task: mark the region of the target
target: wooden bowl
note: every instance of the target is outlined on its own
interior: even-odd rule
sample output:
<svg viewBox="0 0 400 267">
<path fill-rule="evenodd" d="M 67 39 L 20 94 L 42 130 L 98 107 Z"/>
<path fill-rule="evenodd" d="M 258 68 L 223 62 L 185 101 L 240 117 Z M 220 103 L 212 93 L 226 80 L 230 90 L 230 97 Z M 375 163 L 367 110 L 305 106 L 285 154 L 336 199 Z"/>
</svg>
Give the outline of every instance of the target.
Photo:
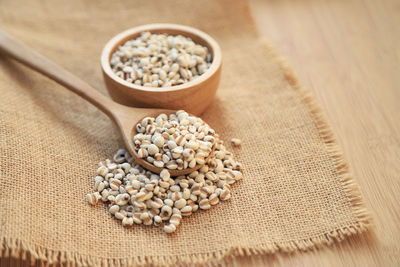
<svg viewBox="0 0 400 267">
<path fill-rule="evenodd" d="M 216 41 L 207 34 L 197 29 L 187 26 L 172 24 L 148 24 L 129 29 L 113 37 L 105 46 L 102 52 L 101 59 L 101 63 L 104 79 L 109 93 L 112 99 L 121 104 L 138 107 L 146 107 L 163 108 L 175 110 L 183 109 L 188 112 L 199 116 L 211 103 L 216 93 L 220 80 L 222 55 L 220 48 Z M 211 66 L 205 73 L 189 82 L 180 85 L 168 87 L 149 87 L 139 86 L 128 82 L 116 75 L 111 68 L 110 63 L 111 56 L 118 47 L 127 41 L 136 38 L 144 31 L 148 31 L 152 33 L 165 33 L 171 35 L 182 35 L 191 38 L 194 42 L 207 47 L 213 58 Z"/>
</svg>

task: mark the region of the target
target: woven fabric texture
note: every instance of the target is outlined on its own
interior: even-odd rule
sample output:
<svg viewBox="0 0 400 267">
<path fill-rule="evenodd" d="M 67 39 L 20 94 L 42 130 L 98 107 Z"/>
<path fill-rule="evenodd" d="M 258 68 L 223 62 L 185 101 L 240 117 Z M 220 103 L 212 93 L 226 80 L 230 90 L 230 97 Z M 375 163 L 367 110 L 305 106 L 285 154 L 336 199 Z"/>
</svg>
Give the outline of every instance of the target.
<svg viewBox="0 0 400 267">
<path fill-rule="evenodd" d="M 83 79 L 105 94 L 99 59 L 102 47 L 111 37 L 125 29 L 147 23 L 163 22 L 178 23 L 196 27 L 212 35 L 220 44 L 223 54 L 223 71 L 220 87 L 214 102 L 202 116 L 227 142 L 233 137 L 242 138 L 242 148 L 228 147 L 244 166 L 244 179 L 232 187 L 232 199 L 206 211 L 200 211 L 185 219 L 175 234 L 167 235 L 160 228 L 141 226 L 123 228 L 120 223 L 109 215 L 105 205 L 90 207 L 84 196 L 92 191 L 93 181 L 98 162 L 111 157 L 116 150 L 123 146 L 115 127 L 105 115 L 77 96 L 52 81 L 5 57 L 0 56 L 0 217 L 1 255 L 27 258 L 52 263 L 68 263 L 80 265 L 131 265 L 151 263 L 155 265 L 187 263 L 217 262 L 235 255 L 250 255 L 307 249 L 326 244 L 366 230 L 369 222 L 368 214 L 363 205 L 359 191 L 351 176 L 329 128 L 320 110 L 308 92 L 300 86 L 290 68 L 267 43 L 261 40 L 254 25 L 247 2 L 223 0 L 181 1 L 51 1 L 27 1 L 22 5 L 17 1 L 5 0 L 1 2 L 0 23 L 2 29 Z"/>
</svg>

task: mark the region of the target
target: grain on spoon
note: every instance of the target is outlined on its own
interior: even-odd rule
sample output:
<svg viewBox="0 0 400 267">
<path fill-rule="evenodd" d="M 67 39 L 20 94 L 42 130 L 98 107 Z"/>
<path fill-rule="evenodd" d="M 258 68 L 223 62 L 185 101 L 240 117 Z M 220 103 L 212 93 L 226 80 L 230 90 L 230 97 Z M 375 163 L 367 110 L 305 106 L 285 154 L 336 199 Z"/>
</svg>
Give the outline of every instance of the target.
<svg viewBox="0 0 400 267">
<path fill-rule="evenodd" d="M 138 157 L 143 159 L 159 168 L 166 168 L 170 170 L 181 170 L 189 168 L 193 168 L 197 165 L 204 165 L 206 159 L 210 154 L 218 136 L 212 128 L 200 118 L 193 116 L 182 110 L 180 110 L 168 115 L 163 113 L 155 117 L 146 117 L 136 125 L 136 133 L 133 138 L 133 143 L 135 147 Z"/>
</svg>

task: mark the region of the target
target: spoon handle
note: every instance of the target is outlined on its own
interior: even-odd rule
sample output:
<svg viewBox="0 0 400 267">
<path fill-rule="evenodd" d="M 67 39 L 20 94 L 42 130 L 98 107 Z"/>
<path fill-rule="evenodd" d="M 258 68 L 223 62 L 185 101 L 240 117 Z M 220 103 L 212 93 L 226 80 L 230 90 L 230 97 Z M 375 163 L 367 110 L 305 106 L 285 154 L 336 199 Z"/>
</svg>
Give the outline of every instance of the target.
<svg viewBox="0 0 400 267">
<path fill-rule="evenodd" d="M 58 65 L 46 58 L 12 37 L 1 31 L 0 32 L 0 52 L 15 59 L 19 62 L 39 72 L 67 88 L 85 99 L 101 110 L 111 118 L 114 119 L 113 110 L 115 110 L 119 105 L 102 94 L 82 80 Z"/>
</svg>

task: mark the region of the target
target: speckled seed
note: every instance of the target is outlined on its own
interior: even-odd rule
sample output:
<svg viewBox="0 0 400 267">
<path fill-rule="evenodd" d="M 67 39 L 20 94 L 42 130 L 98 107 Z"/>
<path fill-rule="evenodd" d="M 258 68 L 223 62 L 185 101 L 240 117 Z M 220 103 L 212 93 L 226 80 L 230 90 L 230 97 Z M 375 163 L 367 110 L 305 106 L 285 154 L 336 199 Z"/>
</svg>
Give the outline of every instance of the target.
<svg viewBox="0 0 400 267">
<path fill-rule="evenodd" d="M 183 198 L 180 199 L 176 201 L 175 200 L 174 206 L 179 209 L 183 208 L 186 204 L 186 200 Z"/>
<path fill-rule="evenodd" d="M 122 180 L 122 179 L 125 175 L 126 174 L 122 173 L 123 171 L 119 169 L 117 169 L 117 172 L 119 172 L 114 175 L 114 179 L 118 180 Z"/>
<path fill-rule="evenodd" d="M 133 225 L 133 218 L 131 217 L 127 218 L 129 217 L 124 217 L 122 220 L 122 225 L 125 226 L 129 226 Z"/>
<path fill-rule="evenodd" d="M 102 192 L 105 187 L 105 184 L 103 182 L 99 182 L 96 187 L 95 190 L 99 192 Z"/>
<path fill-rule="evenodd" d="M 182 208 L 181 211 L 181 215 L 184 216 L 188 216 L 192 214 L 192 207 L 190 206 L 186 206 Z"/>
<path fill-rule="evenodd" d="M 226 189 L 223 189 L 220 194 L 219 196 L 222 201 L 228 200 L 231 197 L 230 190 Z"/>
<path fill-rule="evenodd" d="M 120 165 L 122 170 L 126 173 L 125 174 L 129 173 L 130 169 L 131 169 L 131 165 L 129 163 L 125 162 L 126 163 L 123 163 Z"/>
<path fill-rule="evenodd" d="M 169 190 L 173 192 L 177 192 L 181 190 L 180 186 L 176 185 L 174 185 L 170 187 Z"/>
<path fill-rule="evenodd" d="M 132 203 L 136 208 L 141 210 L 146 208 L 146 204 L 145 203 L 134 200 Z"/>
<path fill-rule="evenodd" d="M 199 203 L 199 204 L 200 209 L 207 210 L 205 209 L 210 209 L 211 207 L 211 206 L 208 199 L 202 199 Z"/>
<path fill-rule="evenodd" d="M 113 205 L 115 202 L 115 196 L 111 195 L 110 194 L 107 198 L 109 202 Z"/>
<path fill-rule="evenodd" d="M 94 180 L 95 183 L 102 182 L 106 179 L 105 178 L 101 176 L 96 176 Z"/>
<path fill-rule="evenodd" d="M 168 220 L 170 217 L 172 213 L 172 208 L 170 206 L 164 205 L 161 210 L 160 217 L 164 220 Z"/>
<path fill-rule="evenodd" d="M 237 147 L 241 145 L 241 140 L 237 138 L 232 138 L 231 141 L 233 145 Z"/>
<path fill-rule="evenodd" d="M 176 201 L 182 198 L 182 193 L 180 192 L 170 192 L 170 194 L 168 196 L 171 200 Z"/>
<path fill-rule="evenodd" d="M 146 192 L 143 191 L 139 192 L 137 195 L 136 193 L 135 200 L 140 202 L 145 200 L 146 198 Z"/>
<path fill-rule="evenodd" d="M 146 149 L 142 148 L 140 148 L 137 153 L 139 158 L 146 158 L 148 155 L 148 151 Z"/>
<path fill-rule="evenodd" d="M 170 150 L 172 150 L 176 148 L 177 146 L 176 142 L 172 140 L 171 140 L 167 142 L 167 145 Z"/>
<path fill-rule="evenodd" d="M 155 198 L 151 203 L 151 207 L 156 209 L 160 209 L 163 205 L 164 204 L 162 200 L 159 198 Z"/>
<path fill-rule="evenodd" d="M 183 153 L 183 147 L 182 146 L 178 146 L 173 149 L 172 150 L 173 154 L 175 154 L 179 155 Z"/>
<path fill-rule="evenodd" d="M 141 219 L 143 224 L 145 225 L 149 225 L 153 224 L 153 222 L 149 214 L 150 213 L 145 212 L 141 214 L 140 219 Z"/>
<path fill-rule="evenodd" d="M 95 193 L 87 194 L 87 198 L 86 196 L 88 202 L 92 205 L 96 205 L 98 203 L 98 199 L 95 194 L 96 193 L 97 193 L 99 192 L 95 192 Z"/>
<path fill-rule="evenodd" d="M 120 220 L 122 220 L 126 217 L 123 213 L 119 212 L 116 212 L 115 215 L 116 218 Z"/>
<path fill-rule="evenodd" d="M 210 195 L 209 198 L 209 202 L 211 205 L 215 205 L 219 203 L 219 199 L 217 194 L 215 193 L 214 193 Z"/>
<path fill-rule="evenodd" d="M 142 224 L 142 220 L 140 219 L 141 213 L 134 213 L 132 218 L 134 223 L 137 224 Z"/>
<path fill-rule="evenodd" d="M 174 225 L 177 226 L 179 225 L 182 218 L 183 217 L 179 214 L 173 214 L 170 219 L 169 222 Z"/>
<path fill-rule="evenodd" d="M 175 207 L 172 209 L 172 214 L 181 214 L 181 211 Z"/>
<path fill-rule="evenodd" d="M 243 177 L 243 176 L 242 172 L 235 170 L 232 171 L 232 172 L 234 175 L 236 181 L 237 179 L 237 181 L 242 179 Z"/>
<path fill-rule="evenodd" d="M 97 174 L 102 176 L 105 177 L 106 173 L 107 175 L 109 171 L 107 167 L 103 166 L 99 167 L 97 170 Z"/>
<path fill-rule="evenodd" d="M 207 172 L 205 176 L 206 178 L 212 181 L 216 181 L 218 179 L 217 175 L 213 172 Z"/>
<path fill-rule="evenodd" d="M 134 189 L 139 190 L 141 186 L 140 181 L 136 180 L 135 180 L 131 182 L 132 186 Z"/>
<path fill-rule="evenodd" d="M 147 150 L 149 154 L 150 155 L 154 155 L 159 152 L 159 148 L 154 144 L 150 144 L 147 149 Z"/>
<path fill-rule="evenodd" d="M 191 188 L 192 194 L 196 196 L 199 195 L 200 195 L 201 191 L 200 192 L 201 186 L 201 184 L 195 183 Z"/>
<path fill-rule="evenodd" d="M 170 185 L 170 183 L 165 181 L 160 181 L 159 183 L 160 187 L 165 189 L 169 189 Z"/>
<path fill-rule="evenodd" d="M 196 212 L 198 210 L 199 206 L 200 205 L 195 205 L 191 206 L 192 208 L 192 212 Z"/>
<path fill-rule="evenodd" d="M 178 168 L 178 165 L 174 162 L 171 161 L 167 163 L 166 166 L 168 169 L 174 170 Z"/>
<path fill-rule="evenodd" d="M 186 199 L 186 200 L 190 198 L 190 190 L 187 188 L 186 187 L 183 191 L 183 195 L 182 193 L 184 199 Z"/>
<path fill-rule="evenodd" d="M 196 159 L 193 159 L 189 162 L 188 167 L 190 168 L 194 168 L 197 164 L 197 163 Z"/>
<path fill-rule="evenodd" d="M 146 192 L 146 194 L 144 200 L 148 200 L 152 198 L 153 196 L 153 192 Z"/>
<path fill-rule="evenodd" d="M 125 156 L 126 150 L 124 149 L 119 149 L 114 156 L 113 159 L 116 163 L 121 163 L 125 161 L 126 160 Z"/>
<path fill-rule="evenodd" d="M 165 205 L 172 207 L 174 204 L 174 202 L 170 199 L 165 199 L 164 202 Z"/>
<path fill-rule="evenodd" d="M 194 150 L 198 150 L 199 148 L 199 143 L 195 140 L 191 140 L 186 144 L 185 145 L 186 147 L 191 149 Z"/>
<path fill-rule="evenodd" d="M 160 216 L 156 215 L 153 219 L 154 223 L 155 226 L 159 226 L 162 222 L 162 220 Z"/>
<path fill-rule="evenodd" d="M 126 193 L 122 194 L 117 195 L 115 201 L 117 205 L 122 206 L 126 205 L 130 199 L 130 195 Z"/>
<path fill-rule="evenodd" d="M 129 185 L 125 187 L 125 191 L 132 196 L 133 194 L 134 196 L 137 192 L 136 188 L 135 190 L 134 187 L 131 185 Z"/>
<path fill-rule="evenodd" d="M 170 174 L 168 170 L 164 169 L 160 172 L 160 177 L 165 181 L 166 181 L 170 178 Z"/>
<path fill-rule="evenodd" d="M 114 215 L 114 214 L 120 210 L 120 206 L 116 205 L 113 205 L 109 208 L 109 212 Z"/>
<path fill-rule="evenodd" d="M 164 227 L 164 231 L 167 233 L 172 233 L 176 231 L 176 226 L 173 224 L 168 224 L 170 225 L 165 225 Z"/>
<path fill-rule="evenodd" d="M 152 163 L 157 167 L 161 168 L 164 167 L 164 162 L 160 160 L 158 162 L 157 160 Z"/>
<path fill-rule="evenodd" d="M 121 181 L 117 179 L 111 179 L 110 182 L 110 186 L 112 190 L 119 190 L 120 184 L 121 186 Z"/>
<path fill-rule="evenodd" d="M 154 140 L 153 142 L 157 147 L 161 148 L 164 144 L 165 140 L 164 139 L 161 135 L 157 135 Z"/>
<path fill-rule="evenodd" d="M 150 183 L 145 185 L 145 189 L 148 191 L 153 191 L 155 187 L 155 184 L 154 183 Z"/>
<path fill-rule="evenodd" d="M 104 189 L 101 193 L 102 198 L 100 199 L 104 202 L 107 202 L 109 194 L 109 190 L 108 189 Z"/>
</svg>

